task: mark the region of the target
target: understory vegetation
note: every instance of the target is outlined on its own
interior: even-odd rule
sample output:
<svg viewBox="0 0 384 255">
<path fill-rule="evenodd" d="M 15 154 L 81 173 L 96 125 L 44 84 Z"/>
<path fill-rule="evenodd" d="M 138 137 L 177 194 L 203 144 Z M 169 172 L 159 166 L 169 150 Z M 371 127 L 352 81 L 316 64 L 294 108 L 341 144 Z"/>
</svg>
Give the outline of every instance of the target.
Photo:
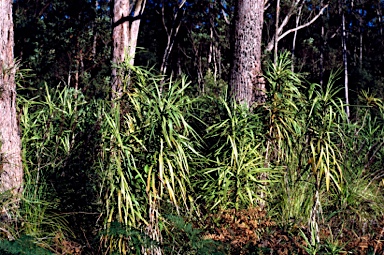
<svg viewBox="0 0 384 255">
<path fill-rule="evenodd" d="M 205 84 L 205 93 L 199 93 L 192 89 L 186 78 L 166 79 L 152 70 L 126 65 L 123 80 L 126 88 L 121 97 L 113 101 L 95 98 L 89 99 L 79 91 L 62 85 L 52 88 L 47 85 L 40 91 L 26 91 L 20 85 L 19 107 L 25 179 L 23 195 L 15 222 L 0 222 L 0 254 L 348 254 L 382 254 L 384 233 L 384 124 L 384 102 L 368 91 L 360 92 L 357 105 L 351 105 L 351 117 L 347 118 L 338 79 L 339 72 L 332 73 L 324 86 L 307 83 L 304 74 L 292 72 L 290 56 L 284 52 L 275 64 L 269 64 L 265 71 L 267 94 L 266 102 L 257 104 L 248 109 L 232 102 L 227 95 L 226 86 L 207 78 Z M 11 203 L 6 194 L 2 194 L 1 203 Z"/>
</svg>

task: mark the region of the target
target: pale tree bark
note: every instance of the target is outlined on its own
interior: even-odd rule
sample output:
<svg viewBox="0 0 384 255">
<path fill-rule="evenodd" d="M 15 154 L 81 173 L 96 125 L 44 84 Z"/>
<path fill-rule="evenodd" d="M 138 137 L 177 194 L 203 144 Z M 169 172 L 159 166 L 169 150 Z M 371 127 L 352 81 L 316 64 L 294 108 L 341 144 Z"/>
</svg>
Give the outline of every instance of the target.
<svg viewBox="0 0 384 255">
<path fill-rule="evenodd" d="M 359 37 L 359 67 L 360 71 L 362 70 L 363 66 L 363 36 L 362 29 L 360 26 Z"/>
<path fill-rule="evenodd" d="M 320 49 L 320 85 L 323 89 L 324 79 L 324 54 L 326 43 L 325 33 L 325 29 L 324 22 L 322 22 L 321 31 L 321 35 L 322 41 Z"/>
<path fill-rule="evenodd" d="M 95 19 L 93 22 L 92 27 L 93 25 L 92 31 L 93 29 L 93 36 L 92 51 L 91 56 L 94 62 L 96 58 L 97 44 L 97 42 L 98 34 L 96 29 L 96 25 L 98 17 L 97 13 L 99 8 L 99 0 L 94 0 L 95 12 L 96 12 Z"/>
<path fill-rule="evenodd" d="M 294 33 L 292 46 L 291 57 L 292 60 L 291 67 L 292 72 L 294 72 L 295 63 L 296 45 L 297 35 L 298 31 L 296 30 Z M 298 11 L 298 15 L 296 17 L 296 22 L 295 20 L 296 26 L 297 27 L 298 27 L 300 22 L 301 14 L 302 7 L 300 7 Z M 276 46 L 275 47 L 276 49 Z"/>
<path fill-rule="evenodd" d="M 274 64 L 277 64 L 278 58 L 278 39 L 279 35 L 278 31 L 279 27 L 280 11 L 280 0 L 277 0 L 276 9 L 276 14 L 275 29 L 274 46 Z"/>
<path fill-rule="evenodd" d="M 263 102 L 265 99 L 265 86 L 262 79 L 261 60 L 261 44 L 263 23 L 264 5 L 264 0 L 238 0 L 236 7 L 233 36 L 233 43 L 232 47 L 233 53 L 230 82 L 231 96 L 237 103 L 244 104 L 248 107 L 251 107 L 254 102 Z"/>
<path fill-rule="evenodd" d="M 23 176 L 21 153 L 21 146 L 20 131 L 17 119 L 16 101 L 15 67 L 13 50 L 14 42 L 14 36 L 12 14 L 12 0 L 0 0 L 0 52 L 1 56 L 0 63 L 0 147 L 0 175 L 1 179 L 0 188 L 0 193 L 10 191 L 17 203 L 18 197 L 22 192 Z M 9 218 L 10 216 L 7 208 L 2 208 L 1 216 Z"/>
<path fill-rule="evenodd" d="M 215 29 L 215 23 L 214 18 L 211 13 L 210 16 L 210 34 L 208 58 L 207 65 L 208 63 L 208 71 L 211 71 L 211 68 L 213 68 L 213 77 L 215 84 L 218 76 L 219 78 L 221 74 L 219 70 L 220 60 L 219 49 L 217 45 L 217 41 L 219 40 L 219 36 L 216 30 Z M 213 8 L 213 3 L 211 3 L 210 6 L 210 12 Z"/>
<path fill-rule="evenodd" d="M 177 5 L 173 13 L 172 21 L 172 25 L 168 28 L 168 27 L 165 20 L 165 4 L 163 0 L 162 9 L 162 20 L 167 36 L 167 43 L 163 56 L 160 71 L 162 74 L 166 74 L 168 65 L 169 57 L 173 48 L 175 40 L 181 25 L 181 16 L 185 13 L 182 9 L 183 5 L 185 4 L 186 0 L 181 0 L 183 1 L 177 1 Z"/>
<path fill-rule="evenodd" d="M 340 10 L 342 11 L 342 51 L 344 70 L 344 78 L 345 94 L 345 98 L 346 104 L 345 109 L 348 119 L 350 118 L 349 101 L 349 94 L 348 75 L 348 62 L 347 51 L 347 47 L 346 43 L 347 39 L 345 20 L 345 14 L 344 10 Z"/>
<path fill-rule="evenodd" d="M 320 9 L 319 13 L 313 16 L 312 18 L 300 25 L 296 25 L 296 27 L 283 32 L 285 27 L 286 27 L 289 22 L 290 18 L 297 13 L 297 11 L 304 7 L 305 1 L 299 0 L 294 0 L 290 9 L 280 24 L 275 32 L 275 34 L 271 40 L 268 43 L 266 47 L 266 51 L 272 51 L 272 50 L 277 43 L 278 42 L 285 37 L 290 34 L 304 28 L 309 26 L 315 22 L 322 15 L 324 11 L 328 6 L 328 4 L 324 6 Z M 311 14 L 314 13 L 313 11 Z"/>
<path fill-rule="evenodd" d="M 134 61 L 141 17 L 145 7 L 146 0 L 114 0 L 113 5 L 113 25 L 112 23 L 113 30 L 112 34 L 113 46 L 113 58 L 112 62 L 116 65 L 124 62 L 127 57 L 131 65 L 133 65 Z M 122 82 L 121 77 L 122 75 L 115 66 L 112 70 L 112 99 L 120 98 L 122 91 Z"/>
<path fill-rule="evenodd" d="M 364 28 L 363 11 L 364 10 L 360 9 L 359 14 L 359 69 L 361 73 L 363 66 L 363 34 Z"/>
<path fill-rule="evenodd" d="M 325 22 L 324 17 L 322 17 L 321 22 L 321 38 L 320 55 L 319 66 L 320 64 L 320 80 L 319 82 L 321 87 L 323 88 L 324 82 L 324 53 L 326 48 L 327 40 L 325 34 Z M 321 6 L 323 5 L 323 1 L 321 1 Z"/>
</svg>

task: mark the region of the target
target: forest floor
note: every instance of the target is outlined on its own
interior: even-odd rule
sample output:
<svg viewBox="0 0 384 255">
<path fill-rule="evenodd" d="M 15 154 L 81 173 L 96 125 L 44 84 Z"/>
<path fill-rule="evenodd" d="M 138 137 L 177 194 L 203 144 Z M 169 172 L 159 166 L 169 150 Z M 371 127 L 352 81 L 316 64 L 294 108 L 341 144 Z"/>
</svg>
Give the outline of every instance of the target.
<svg viewBox="0 0 384 255">
<path fill-rule="evenodd" d="M 229 210 L 213 215 L 208 215 L 204 223 L 205 226 L 209 226 L 204 234 L 203 239 L 212 239 L 223 245 L 223 250 L 226 250 L 225 254 L 238 255 L 305 255 L 310 254 L 323 255 L 340 255 L 344 254 L 363 255 L 384 255 L 384 217 L 377 220 L 355 221 L 351 218 L 342 222 L 339 218 L 334 217 L 327 221 L 319 224 L 319 234 L 320 242 L 316 242 L 316 237 L 311 238 L 311 232 L 307 224 L 296 224 L 293 220 L 290 224 L 282 225 L 275 222 L 269 217 L 264 210 L 256 209 L 238 210 Z M 66 254 L 79 255 L 84 254 L 80 244 L 75 242 L 61 241 L 59 254 Z"/>
<path fill-rule="evenodd" d="M 237 211 L 231 210 L 221 213 L 214 224 L 217 226 L 208 234 L 205 237 L 231 245 L 230 246 L 231 254 L 275 254 L 279 255 L 300 254 L 334 254 L 379 255 L 384 254 L 384 217 L 378 220 L 373 220 L 357 223 L 352 220 L 342 222 L 338 219 L 334 218 L 325 223 L 319 224 L 319 233 L 320 243 L 315 242 L 315 238 L 312 246 L 308 224 L 297 225 L 293 222 L 286 226 L 282 226 L 271 220 L 267 217 L 266 213 L 261 210 L 255 209 Z M 209 218 L 214 219 L 214 215 Z"/>
</svg>

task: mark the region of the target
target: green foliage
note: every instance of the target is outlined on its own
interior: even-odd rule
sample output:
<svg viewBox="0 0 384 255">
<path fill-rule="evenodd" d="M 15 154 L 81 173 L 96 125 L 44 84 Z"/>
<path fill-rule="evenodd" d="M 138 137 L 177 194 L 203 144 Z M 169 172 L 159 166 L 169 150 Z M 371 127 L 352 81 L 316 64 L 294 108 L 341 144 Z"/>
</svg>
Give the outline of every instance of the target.
<svg viewBox="0 0 384 255">
<path fill-rule="evenodd" d="M 214 77 L 206 76 L 208 95 L 195 98 L 185 78 L 173 80 L 158 76 L 151 70 L 122 65 L 126 75 L 123 79 L 125 88 L 121 98 L 113 102 L 106 100 L 86 100 L 80 91 L 60 86 L 54 89 L 44 88 L 44 95 L 35 98 L 19 97 L 20 121 L 22 130 L 25 183 L 19 218 L 22 224 L 1 231 L 2 236 L 17 238 L 26 234 L 33 243 L 57 252 L 62 242 L 68 238 L 85 234 L 83 242 L 88 242 L 89 235 L 102 235 L 103 252 L 128 254 L 161 249 L 171 254 L 204 254 L 225 254 L 225 247 L 208 239 L 201 238 L 203 232 L 179 217 L 163 217 L 168 214 L 176 214 L 191 218 L 201 229 L 202 211 L 209 217 L 214 210 L 235 209 L 248 209 L 252 206 L 263 206 L 284 226 L 290 223 L 299 224 L 310 220 L 309 229 L 303 237 L 308 237 L 308 252 L 336 252 L 342 248 L 335 239 L 326 244 L 318 242 L 318 224 L 323 216 L 342 221 L 352 219 L 363 223 L 382 214 L 381 209 L 384 202 L 381 184 L 383 177 L 383 100 L 366 93 L 360 94 L 360 106 L 354 108 L 353 119 L 347 120 L 336 84 L 337 73 L 331 75 L 330 81 L 323 88 L 315 84 L 307 84 L 302 75 L 292 72 L 289 54 L 284 53 L 276 64 L 270 64 L 265 73 L 269 88 L 267 102 L 251 110 L 235 105 L 228 105 L 219 91 L 209 90 L 216 85 Z M 9 203 L 6 194 L 2 194 L 1 203 Z M 93 226 L 101 214 L 100 225 Z M 95 238 L 95 247 L 101 241 Z M 16 243 L 3 241 L 8 245 Z"/>
<path fill-rule="evenodd" d="M 103 175 L 104 181 L 103 189 L 105 210 L 105 223 L 118 222 L 128 227 L 140 228 L 146 225 L 155 235 L 159 236 L 158 213 L 160 208 L 169 204 L 177 213 L 182 208 L 187 211 L 191 210 L 189 194 L 191 190 L 189 165 L 198 154 L 195 148 L 198 144 L 198 136 L 187 121 L 191 105 L 192 99 L 185 94 L 188 84 L 185 79 L 177 80 L 170 80 L 160 84 L 162 78 L 140 68 L 126 66 L 129 79 L 124 77 L 126 89 L 120 102 L 115 102 L 115 106 L 110 109 L 104 108 L 100 111 L 104 119 L 101 129 L 103 145 L 100 163 L 100 171 Z M 118 240 L 108 239 L 109 249 L 125 253 L 127 244 Z"/>
<path fill-rule="evenodd" d="M 348 123 L 344 123 L 342 127 L 344 133 L 344 137 L 341 149 L 344 156 L 343 164 L 345 169 L 343 177 L 346 184 L 342 188 L 338 194 L 329 198 L 327 205 L 330 209 L 335 211 L 335 217 L 339 217 L 342 222 L 352 218 L 359 222 L 365 222 L 369 219 L 374 219 L 382 215 L 382 206 L 384 199 L 380 182 L 384 176 L 382 170 L 384 150 L 383 147 L 384 143 L 383 138 L 384 134 L 383 121 L 383 104 L 382 100 L 368 93 L 363 91 L 359 97 L 359 104 L 356 108 L 356 117 Z"/>
<path fill-rule="evenodd" d="M 0 253 L 4 255 L 51 255 L 52 253 L 36 245 L 34 238 L 25 235 L 23 236 L 22 236 L 18 239 L 14 241 L 2 240 L 0 240 Z"/>
<path fill-rule="evenodd" d="M 383 133 L 382 122 L 382 105 L 381 100 L 363 92 L 360 100 L 367 106 L 356 106 L 357 111 L 356 120 L 348 120 L 344 111 L 344 105 L 338 96 L 340 89 L 334 84 L 337 80 L 338 73 L 332 73 L 328 82 L 323 88 L 315 84 L 311 84 L 307 90 L 302 87 L 303 78 L 295 79 L 296 75 L 290 70 L 290 63 L 287 55 L 283 54 L 277 65 L 272 65 L 265 74 L 270 85 L 269 98 L 264 107 L 268 111 L 269 137 L 268 144 L 271 148 L 268 154 L 270 160 L 286 169 L 283 180 L 275 186 L 277 192 L 273 195 L 277 198 L 275 208 L 284 225 L 290 222 L 298 223 L 308 221 L 308 234 L 310 241 L 303 232 L 303 237 L 307 242 L 306 251 L 311 254 L 327 254 L 332 251 L 335 255 L 342 247 L 335 245 L 337 241 L 327 244 L 320 244 L 319 231 L 319 224 L 324 220 L 324 216 L 328 216 L 333 220 L 337 219 L 341 228 L 345 227 L 344 222 L 349 222 L 353 219 L 360 224 L 364 235 L 364 222 L 382 215 L 381 209 L 383 202 L 382 190 L 379 183 L 382 178 L 382 142 Z M 290 89 L 283 89 L 292 87 L 297 87 Z M 279 70 L 278 66 L 284 67 Z"/>
<path fill-rule="evenodd" d="M 330 180 L 340 189 L 340 185 L 342 184 L 342 171 L 341 167 L 342 157 L 338 142 L 343 139 L 343 132 L 341 128 L 342 123 L 347 120 L 343 108 L 344 106 L 340 98 L 335 97 L 341 88 L 335 88 L 335 83 L 334 85 L 336 75 L 331 75 L 330 79 L 325 89 L 314 90 L 315 95 L 310 93 L 309 102 L 311 102 L 310 111 L 306 120 L 307 124 L 306 128 L 309 132 L 307 133 L 311 154 L 309 159 L 311 164 L 311 169 L 316 176 L 317 183 L 318 187 L 324 176 L 327 190 L 329 190 Z"/>
<path fill-rule="evenodd" d="M 236 105 L 231 108 L 221 99 L 220 103 L 224 106 L 226 117 L 220 121 L 208 127 L 205 139 L 210 139 L 216 141 L 211 147 L 206 166 L 199 171 L 197 186 L 201 187 L 203 193 L 201 196 L 204 202 L 212 209 L 218 206 L 222 209 L 231 208 L 244 208 L 251 205 L 254 205 L 263 200 L 262 194 L 267 191 L 266 183 L 276 181 L 278 170 L 264 167 L 265 163 L 263 152 L 264 152 L 261 135 L 262 131 L 262 123 L 259 116 L 251 113 L 246 109 Z M 262 179 L 262 174 L 269 174 L 269 179 Z"/>
<path fill-rule="evenodd" d="M 35 180 L 38 182 L 42 170 L 48 173 L 59 166 L 62 166 L 69 155 L 76 145 L 75 140 L 79 128 L 84 121 L 85 109 L 81 107 L 86 104 L 84 97 L 81 93 L 72 89 L 65 88 L 61 90 L 57 89 L 52 93 L 46 85 L 46 91 L 43 102 L 36 98 L 28 99 L 19 96 L 19 102 L 22 113 L 21 122 L 23 136 L 22 137 L 23 145 L 25 148 L 24 161 L 26 162 L 25 169 L 28 175 L 28 170 L 31 165 L 37 168 L 38 171 L 32 171 L 36 176 Z"/>
<path fill-rule="evenodd" d="M 209 68 L 204 78 L 203 88 L 201 89 L 202 94 L 203 94 L 214 97 L 218 97 L 227 98 L 228 86 L 225 81 L 221 79 L 219 80 L 218 81 L 216 76 Z"/>
<path fill-rule="evenodd" d="M 304 77 L 291 71 L 291 61 L 288 52 L 283 52 L 276 64 L 270 64 L 265 73 L 269 86 L 268 99 L 262 109 L 255 109 L 265 113 L 268 133 L 266 157 L 273 163 L 286 169 L 282 181 L 275 186 L 278 192 L 274 194 L 277 199 L 276 209 L 284 223 L 293 220 L 299 222 L 310 220 L 312 230 L 317 229 L 316 225 L 322 210 L 319 192 L 323 190 L 323 186 L 329 191 L 331 183 L 335 186 L 337 190 L 332 190 L 331 193 L 340 191 L 343 183 L 343 175 L 342 166 L 344 162 L 342 155 L 341 145 L 344 137 L 342 130 L 342 126 L 346 119 L 341 100 L 337 98 L 338 89 L 334 85 L 336 75 L 331 76 L 329 82 L 324 89 L 315 84 L 310 84 L 309 89 L 304 86 Z"/>
<path fill-rule="evenodd" d="M 300 230 L 300 236 L 304 239 L 305 243 L 305 244 L 303 247 L 306 252 L 310 255 L 317 255 L 319 252 L 321 248 L 321 245 L 317 242 L 316 237 L 313 233 L 315 232 L 311 230 L 310 234 L 310 238 L 308 238 L 304 232 Z"/>
<path fill-rule="evenodd" d="M 29 86 L 35 89 L 39 88 L 44 89 L 45 81 L 49 86 L 61 83 L 81 89 L 87 95 L 98 96 L 105 95 L 106 77 L 110 75 L 110 47 L 107 46 L 111 39 L 110 18 L 107 2 L 98 0 L 97 9 L 94 1 L 61 1 L 57 0 L 32 2 L 21 0 L 15 0 L 13 5 L 15 40 L 15 56 L 23 60 L 25 67 L 33 70 L 37 74 L 33 79 L 27 78 Z M 39 89 L 29 93 L 40 93 Z"/>
<path fill-rule="evenodd" d="M 315 84 L 311 84 L 307 95 L 303 88 L 302 81 L 304 80 L 302 76 L 291 71 L 291 61 L 287 52 L 281 54 L 277 64 L 271 64 L 266 72 L 266 78 L 270 87 L 268 94 L 269 99 L 266 104 L 269 135 L 272 148 L 270 148 L 272 159 L 278 162 L 283 159 L 291 164 L 300 164 L 304 161 L 311 163 L 311 170 L 316 176 L 318 187 L 324 176 L 327 189 L 329 188 L 331 178 L 336 186 L 341 185 L 342 173 L 340 165 L 342 158 L 337 142 L 342 138 L 342 132 L 339 122 L 345 120 L 342 101 L 335 97 L 341 88 L 335 88 L 334 81 L 336 75 L 331 75 L 330 79 L 324 90 L 319 86 Z"/>
<path fill-rule="evenodd" d="M 124 226 L 120 223 L 116 222 L 111 222 L 108 228 L 100 233 L 101 235 L 106 236 L 112 239 L 119 239 L 124 240 L 129 248 L 129 254 L 140 254 L 143 247 L 147 248 L 153 245 L 159 245 L 154 242 L 147 236 L 140 231 L 133 229 L 130 227 Z M 111 250 L 111 254 L 121 254 L 116 251 Z M 124 252 L 128 252 L 127 250 Z"/>
<path fill-rule="evenodd" d="M 69 229 L 68 224 L 68 217 L 64 217 L 61 213 L 67 211 L 87 211 L 89 204 L 83 203 L 85 196 L 90 201 L 95 201 L 98 197 L 92 189 L 97 188 L 97 177 L 92 181 L 81 183 L 82 187 L 76 185 L 83 180 L 82 176 L 91 173 L 92 169 L 85 170 L 77 168 L 74 173 L 70 171 L 80 160 L 72 155 L 82 156 L 81 162 L 87 162 L 88 158 L 83 154 L 84 145 L 87 141 L 83 140 L 87 125 L 92 125 L 93 118 L 87 118 L 92 104 L 87 103 L 80 92 L 67 87 L 51 90 L 46 86 L 44 96 L 32 98 L 18 96 L 18 102 L 21 113 L 20 122 L 22 133 L 24 180 L 23 196 L 21 200 L 20 211 L 20 218 L 23 222 L 22 227 L 18 229 L 19 232 L 35 238 L 39 244 L 49 247 L 53 250 L 60 247 L 62 241 L 69 237 L 74 237 L 75 226 Z M 82 221 L 86 225 L 87 217 L 82 217 Z M 77 207 L 76 202 L 82 205 L 81 209 Z M 81 223 L 75 225 L 80 228 Z"/>
<path fill-rule="evenodd" d="M 329 238 L 322 243 L 318 243 L 316 240 L 316 236 L 313 235 L 314 231 L 311 231 L 310 238 L 308 238 L 306 234 L 301 230 L 300 229 L 299 235 L 303 238 L 304 242 L 304 245 L 300 248 L 303 248 L 307 254 L 311 254 L 315 255 L 319 254 L 336 255 L 340 254 L 341 253 L 345 253 L 344 248 L 346 244 L 340 244 L 336 239 L 335 241 L 332 232 Z"/>
<path fill-rule="evenodd" d="M 282 160 L 294 162 L 298 160 L 295 150 L 297 150 L 301 138 L 305 131 L 305 104 L 307 101 L 306 97 L 302 91 L 303 87 L 303 76 L 291 71 L 291 61 L 289 57 L 289 52 L 283 52 L 280 56 L 276 64 L 270 63 L 265 72 L 265 77 L 268 83 L 269 87 L 267 94 L 268 99 L 262 110 L 262 114 L 265 116 L 268 133 L 268 138 L 267 153 L 270 160 L 278 162 Z"/>
<path fill-rule="evenodd" d="M 204 239 L 202 231 L 193 227 L 191 223 L 187 223 L 182 217 L 178 216 L 167 216 L 166 219 L 169 222 L 167 227 L 167 231 L 170 238 L 164 242 L 164 250 L 165 254 L 186 254 L 190 255 L 194 254 L 201 255 L 215 255 L 226 254 L 225 252 L 224 245 L 210 239 Z"/>
</svg>

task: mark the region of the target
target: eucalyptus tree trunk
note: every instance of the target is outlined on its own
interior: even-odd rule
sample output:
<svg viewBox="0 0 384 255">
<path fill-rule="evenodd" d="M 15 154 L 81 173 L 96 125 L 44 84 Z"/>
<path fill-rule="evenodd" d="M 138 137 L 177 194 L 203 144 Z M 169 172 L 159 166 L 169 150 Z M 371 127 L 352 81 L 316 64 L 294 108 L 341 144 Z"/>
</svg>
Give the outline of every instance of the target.
<svg viewBox="0 0 384 255">
<path fill-rule="evenodd" d="M 0 146 L 0 193 L 10 191 L 17 204 L 18 198 L 22 191 L 23 177 L 21 154 L 21 146 L 20 131 L 17 119 L 16 101 L 15 67 L 13 50 L 14 42 L 14 36 L 12 14 L 12 0 L 0 0 L 0 49 L 0 53 L 1 57 L 0 62 Z M 9 219 L 8 208 L 1 208 L 1 216 Z"/>
<path fill-rule="evenodd" d="M 296 43 L 297 35 L 298 31 L 296 30 L 294 33 L 292 46 L 292 50 L 291 53 L 292 53 L 291 57 L 292 61 L 291 66 L 291 71 L 294 72 L 295 62 L 296 47 Z M 300 22 L 301 14 L 302 7 L 299 7 L 298 11 L 298 15 L 297 15 L 295 20 L 296 26 L 297 27 L 298 27 Z M 276 56 L 275 57 L 276 59 Z"/>
<path fill-rule="evenodd" d="M 263 23 L 264 5 L 264 0 L 238 0 L 236 8 L 234 25 L 232 50 L 233 54 L 230 83 L 231 96 L 237 103 L 244 104 L 248 107 L 251 107 L 254 102 L 263 102 L 265 99 L 265 84 L 263 83 L 261 65 L 261 44 Z"/>
<path fill-rule="evenodd" d="M 328 4 L 324 5 L 319 11 L 316 15 L 309 19 L 311 17 L 308 17 L 308 22 L 307 20 L 304 24 L 298 25 L 297 24 L 295 28 L 288 29 L 288 30 L 284 32 L 285 27 L 289 25 L 290 18 L 294 15 L 297 15 L 297 10 L 306 6 L 307 2 L 305 1 L 299 0 L 296 0 L 292 1 L 291 6 L 288 12 L 289 13 L 284 14 L 284 17 L 281 22 L 277 23 L 278 25 L 277 31 L 275 31 L 275 33 L 273 37 L 267 44 L 265 48 L 266 51 L 271 51 L 274 47 L 274 45 L 288 35 L 294 32 L 309 26 L 315 22 L 323 13 L 328 7 Z M 317 12 L 318 8 L 312 8 L 311 15 Z M 277 13 L 279 13 L 279 17 L 281 11 L 277 9 Z M 301 18 L 301 20 L 305 20 L 305 18 Z"/>
<path fill-rule="evenodd" d="M 113 63 L 118 64 L 123 63 L 127 57 L 132 66 L 134 63 L 134 58 L 136 50 L 137 41 L 139 30 L 141 16 L 145 8 L 146 0 L 114 0 L 113 5 L 113 25 L 112 23 L 113 30 L 112 34 L 113 46 Z M 120 98 L 122 91 L 122 74 L 116 67 L 112 67 L 112 99 Z"/>
<path fill-rule="evenodd" d="M 98 14 L 97 14 L 99 7 L 99 0 L 94 0 L 94 6 L 96 14 L 95 16 L 95 20 L 94 20 L 92 25 L 93 35 L 92 52 L 92 58 L 94 62 L 96 58 L 97 48 L 97 42 L 98 34 L 96 29 Z"/>
<path fill-rule="evenodd" d="M 170 28 L 167 27 L 165 19 L 165 4 L 163 0 L 162 7 L 162 17 L 163 25 L 166 31 L 167 35 L 167 43 L 163 56 L 160 71 L 162 74 L 166 74 L 170 55 L 173 48 L 176 37 L 179 31 L 179 29 L 181 25 L 181 16 L 185 13 L 182 9 L 183 5 L 185 4 L 186 0 L 181 0 L 183 1 L 178 2 L 177 7 L 175 7 L 174 14 L 172 18 L 172 24 Z"/>
<path fill-rule="evenodd" d="M 278 58 L 278 39 L 279 33 L 278 31 L 279 27 L 280 9 L 280 0 L 277 0 L 276 9 L 276 14 L 275 29 L 274 46 L 274 64 L 277 64 Z M 298 31 L 295 31 L 295 38 L 296 36 L 296 32 Z"/>
<path fill-rule="evenodd" d="M 342 9 L 342 52 L 343 58 L 344 72 L 344 76 L 345 94 L 345 98 L 346 104 L 345 111 L 348 118 L 348 120 L 350 116 L 349 103 L 349 94 L 348 75 L 348 67 L 347 48 L 346 43 L 347 39 L 345 22 L 345 13 Z"/>
<path fill-rule="evenodd" d="M 359 67 L 360 71 L 362 70 L 363 66 L 363 34 L 362 29 L 364 28 L 360 27 L 359 32 Z"/>
<path fill-rule="evenodd" d="M 320 50 L 320 85 L 323 89 L 324 81 L 324 53 L 326 44 L 325 33 L 325 28 L 324 23 L 322 20 L 321 31 L 321 38 L 322 40 Z"/>
</svg>

